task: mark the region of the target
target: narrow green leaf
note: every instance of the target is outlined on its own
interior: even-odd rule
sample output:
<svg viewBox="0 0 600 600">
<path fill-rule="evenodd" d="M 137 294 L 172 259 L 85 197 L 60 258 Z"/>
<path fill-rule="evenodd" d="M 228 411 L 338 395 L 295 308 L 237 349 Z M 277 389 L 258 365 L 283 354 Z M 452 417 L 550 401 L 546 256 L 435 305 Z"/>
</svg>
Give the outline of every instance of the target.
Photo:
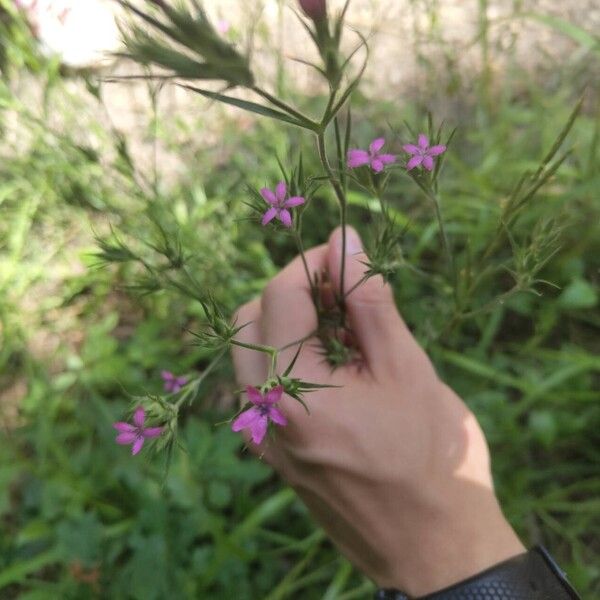
<svg viewBox="0 0 600 600">
<path fill-rule="evenodd" d="M 300 127 L 304 127 L 303 124 L 282 112 L 257 103 L 236 98 L 196 87 L 190 85 L 180 84 L 181 87 L 188 89 L 203 96 L 222 103 L 237 107 L 250 112 L 264 116 Z"/>
</svg>

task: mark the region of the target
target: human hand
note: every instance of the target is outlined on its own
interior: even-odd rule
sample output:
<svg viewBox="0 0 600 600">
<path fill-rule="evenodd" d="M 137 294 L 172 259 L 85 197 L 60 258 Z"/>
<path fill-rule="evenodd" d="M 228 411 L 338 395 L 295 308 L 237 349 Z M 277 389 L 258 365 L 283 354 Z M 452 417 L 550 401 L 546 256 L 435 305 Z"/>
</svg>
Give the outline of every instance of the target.
<svg viewBox="0 0 600 600">
<path fill-rule="evenodd" d="M 391 289 L 377 276 L 352 291 L 346 298 L 349 320 L 365 362 L 361 365 L 347 365 L 332 372 L 314 343 L 305 344 L 291 375 L 305 380 L 342 387 L 317 390 L 305 396 L 310 415 L 294 400 L 284 396 L 279 406 L 289 425 L 277 428 L 276 437 L 252 448 L 267 460 L 296 491 L 343 554 L 381 587 L 395 587 L 415 596 L 427 594 L 475 574 L 492 565 L 524 551 L 523 546 L 504 517 L 494 494 L 487 443 L 476 419 L 459 397 L 438 378 L 428 357 L 410 333 L 395 306 Z M 236 336 L 241 342 L 282 347 L 306 336 L 316 329 L 317 319 L 302 263 L 298 257 L 268 284 L 261 298 L 244 305 L 238 312 L 238 323 L 250 323 Z M 342 237 L 339 229 L 334 232 L 328 244 L 311 249 L 305 254 L 311 273 L 327 270 L 335 287 L 339 287 Z M 238 383 L 255 386 L 264 381 L 268 370 L 264 354 L 234 346 L 233 357 Z M 354 230 L 347 228 L 345 286 L 348 291 L 362 277 L 364 270 L 361 241 Z M 279 372 L 288 365 L 298 346 L 280 352 Z"/>
</svg>

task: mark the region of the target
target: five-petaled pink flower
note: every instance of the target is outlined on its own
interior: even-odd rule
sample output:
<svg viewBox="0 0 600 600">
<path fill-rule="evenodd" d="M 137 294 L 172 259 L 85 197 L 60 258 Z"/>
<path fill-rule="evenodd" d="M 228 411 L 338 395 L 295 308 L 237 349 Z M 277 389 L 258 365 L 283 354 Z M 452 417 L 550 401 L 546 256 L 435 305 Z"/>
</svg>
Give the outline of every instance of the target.
<svg viewBox="0 0 600 600">
<path fill-rule="evenodd" d="M 433 157 L 442 154 L 446 149 L 446 145 L 435 145 L 430 147 L 428 137 L 424 134 L 420 134 L 418 137 L 418 141 L 417 145 L 411 144 L 407 144 L 403 146 L 404 151 L 413 156 L 409 160 L 406 166 L 407 170 L 411 170 L 416 167 L 422 164 L 427 170 L 431 171 L 434 166 L 434 161 Z"/>
<path fill-rule="evenodd" d="M 172 372 L 165 370 L 161 371 L 161 376 L 164 382 L 164 387 L 165 391 L 172 393 L 176 393 L 180 391 L 183 386 L 188 382 L 187 377 L 183 376 L 175 376 Z"/>
<path fill-rule="evenodd" d="M 271 207 L 265 213 L 261 221 L 263 226 L 267 224 L 276 217 L 280 220 L 285 227 L 289 228 L 292 224 L 292 217 L 289 209 L 293 207 L 301 205 L 305 203 L 305 198 L 298 196 L 288 197 L 287 184 L 281 180 L 277 185 L 274 192 L 267 188 L 263 188 L 260 193 L 264 199 Z"/>
<path fill-rule="evenodd" d="M 142 448 L 146 439 L 158 437 L 163 432 L 163 427 L 152 427 L 148 428 L 144 427 L 145 421 L 145 413 L 144 408 L 140 406 L 135 411 L 133 417 L 133 424 L 122 422 L 117 422 L 112 425 L 119 433 L 116 438 L 116 443 L 124 445 L 132 444 L 132 455 L 138 454 Z"/>
<path fill-rule="evenodd" d="M 281 400 L 284 388 L 280 385 L 262 394 L 257 388 L 247 385 L 246 392 L 250 401 L 254 406 L 243 412 L 236 418 L 232 424 L 232 431 L 238 432 L 244 429 L 249 429 L 253 442 L 257 445 L 261 443 L 265 436 L 270 421 L 282 426 L 287 426 L 287 420 L 275 405 Z"/>
<path fill-rule="evenodd" d="M 395 162 L 396 158 L 394 154 L 384 154 L 380 152 L 385 144 L 385 138 L 377 138 L 369 145 L 369 150 L 355 149 L 349 149 L 347 159 L 347 166 L 350 168 L 355 168 L 366 165 L 370 165 L 372 169 L 375 173 L 380 173 L 387 165 Z"/>
</svg>

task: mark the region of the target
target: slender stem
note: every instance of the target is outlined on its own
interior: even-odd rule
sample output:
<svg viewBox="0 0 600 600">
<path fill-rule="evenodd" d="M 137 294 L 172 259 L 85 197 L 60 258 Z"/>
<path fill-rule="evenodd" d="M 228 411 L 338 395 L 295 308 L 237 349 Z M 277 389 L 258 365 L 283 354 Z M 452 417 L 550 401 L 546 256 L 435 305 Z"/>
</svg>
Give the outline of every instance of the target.
<svg viewBox="0 0 600 600">
<path fill-rule="evenodd" d="M 309 286 L 310 286 L 311 294 L 314 298 L 315 291 L 312 280 L 311 275 L 306 258 L 305 253 L 304 247 L 301 236 L 298 230 L 294 230 L 294 236 L 296 243 L 303 265 Z"/>
<path fill-rule="evenodd" d="M 273 378 L 275 375 L 277 360 L 279 354 L 279 350 L 277 348 L 270 346 L 257 345 L 238 341 L 238 340 L 233 339 L 229 341 L 233 345 L 248 349 L 253 350 L 267 354 L 271 357 L 271 360 L 269 370 L 269 378 Z"/>
<path fill-rule="evenodd" d="M 433 202 L 437 220 L 444 249 L 445 254 L 446 254 L 449 264 L 453 266 L 453 258 L 451 252 L 448 238 L 444 222 L 442 217 L 440 205 L 438 199 L 432 195 L 431 198 Z"/>
<path fill-rule="evenodd" d="M 346 249 L 346 221 L 347 203 L 343 189 L 339 180 L 334 173 L 327 157 L 325 139 L 325 132 L 319 132 L 317 136 L 319 156 L 324 169 L 337 197 L 340 209 L 340 222 L 342 229 L 341 273 L 340 274 L 340 297 L 344 297 L 345 283 Z"/>
<path fill-rule="evenodd" d="M 308 334 L 297 340 L 289 343 L 279 348 L 279 353 L 290 348 L 304 343 L 317 335 L 319 330 L 315 329 Z"/>
<path fill-rule="evenodd" d="M 338 88 L 332 88 L 326 108 L 320 125 L 322 131 L 326 128 L 331 119 L 334 115 L 330 114 L 333 107 L 338 90 Z"/>
<path fill-rule="evenodd" d="M 442 215 L 439 199 L 435 193 L 423 183 L 416 178 L 412 178 L 427 197 L 433 204 L 445 254 L 452 274 L 453 282 L 453 294 L 457 308 L 459 308 L 458 281 L 458 274 L 453 256 L 451 250 L 447 233 Z"/>
<path fill-rule="evenodd" d="M 275 347 L 252 344 L 239 341 L 240 340 L 231 339 L 230 342 L 233 345 L 244 348 L 260 352 L 271 355 L 278 352 L 278 351 Z"/>
<path fill-rule="evenodd" d="M 209 364 L 204 371 L 184 393 L 175 404 L 175 408 L 179 408 L 183 403 L 191 394 L 196 392 L 201 384 L 206 378 L 214 369 L 223 357 L 227 349 L 223 348 L 217 355 Z"/>
<path fill-rule="evenodd" d="M 353 285 L 350 288 L 344 295 L 344 299 L 345 299 L 353 292 L 364 283 L 368 280 L 369 277 L 370 276 L 366 275 L 361 278 Z"/>
<path fill-rule="evenodd" d="M 458 276 L 454 259 L 451 250 L 446 230 L 441 211 L 439 200 L 436 195 L 431 195 L 434 204 L 436 216 L 438 222 L 444 250 L 451 270 L 453 281 L 453 291 L 455 302 L 458 308 L 459 301 L 458 280 Z"/>
<path fill-rule="evenodd" d="M 499 305 L 501 305 L 514 295 L 522 291 L 522 286 L 516 283 L 513 287 L 479 308 L 466 312 L 461 313 L 460 316 L 461 320 L 473 317 L 485 313 Z"/>
</svg>

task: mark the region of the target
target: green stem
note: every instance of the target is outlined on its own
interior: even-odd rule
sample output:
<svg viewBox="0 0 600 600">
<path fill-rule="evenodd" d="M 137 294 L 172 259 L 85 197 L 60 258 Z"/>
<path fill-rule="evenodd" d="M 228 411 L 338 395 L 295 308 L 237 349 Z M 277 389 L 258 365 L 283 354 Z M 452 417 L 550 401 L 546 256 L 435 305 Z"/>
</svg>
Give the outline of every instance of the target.
<svg viewBox="0 0 600 600">
<path fill-rule="evenodd" d="M 190 395 L 195 395 L 199 387 L 206 378 L 214 369 L 226 353 L 227 348 L 223 348 L 209 364 L 204 371 L 182 395 L 175 404 L 174 407 L 178 409 Z"/>
<path fill-rule="evenodd" d="M 317 328 L 308 334 L 297 340 L 289 343 L 279 348 L 279 352 L 282 352 L 290 348 L 304 343 L 317 335 L 319 331 Z"/>
<path fill-rule="evenodd" d="M 342 230 L 341 272 L 340 275 L 340 298 L 344 297 L 345 283 L 346 249 L 346 231 L 347 203 L 343 189 L 339 180 L 335 175 L 327 158 L 325 138 L 325 132 L 322 131 L 317 134 L 319 156 L 323 167 L 336 195 L 339 204 L 340 212 L 340 222 Z"/>
<path fill-rule="evenodd" d="M 353 292 L 370 278 L 366 275 L 361 278 L 353 285 L 350 288 L 344 295 L 344 299 L 345 299 Z"/>
<path fill-rule="evenodd" d="M 298 230 L 294 230 L 294 236 L 299 254 L 301 258 L 305 272 L 311 292 L 311 295 L 315 301 L 316 297 L 315 295 L 316 291 L 314 287 L 307 261 L 306 259 L 304 247 L 301 236 Z"/>
<path fill-rule="evenodd" d="M 442 242 L 444 249 L 448 262 L 451 267 L 453 274 L 454 279 L 456 284 L 456 271 L 454 266 L 454 262 L 450 247 L 449 241 L 441 212 L 441 208 L 438 199 L 432 195 L 430 196 L 433 201 L 435 211 L 440 231 Z"/>
<path fill-rule="evenodd" d="M 331 119 L 335 117 L 335 114 L 331 112 L 333 107 L 338 90 L 338 88 L 332 88 L 327 105 L 320 124 L 321 131 L 324 131 L 329 123 L 330 123 Z"/>
<path fill-rule="evenodd" d="M 238 340 L 233 339 L 229 341 L 233 345 L 244 348 L 261 352 L 267 354 L 271 357 L 271 361 L 269 371 L 269 378 L 275 377 L 276 366 L 279 350 L 276 348 L 271 346 L 257 345 L 238 341 Z"/>
<path fill-rule="evenodd" d="M 456 265 L 451 250 L 449 240 L 443 218 L 440 203 L 437 195 L 422 183 L 415 179 L 417 184 L 427 197 L 433 204 L 436 217 L 444 250 L 451 273 L 453 284 L 453 293 L 456 306 L 459 309 L 458 273 L 456 269 Z"/>
</svg>

